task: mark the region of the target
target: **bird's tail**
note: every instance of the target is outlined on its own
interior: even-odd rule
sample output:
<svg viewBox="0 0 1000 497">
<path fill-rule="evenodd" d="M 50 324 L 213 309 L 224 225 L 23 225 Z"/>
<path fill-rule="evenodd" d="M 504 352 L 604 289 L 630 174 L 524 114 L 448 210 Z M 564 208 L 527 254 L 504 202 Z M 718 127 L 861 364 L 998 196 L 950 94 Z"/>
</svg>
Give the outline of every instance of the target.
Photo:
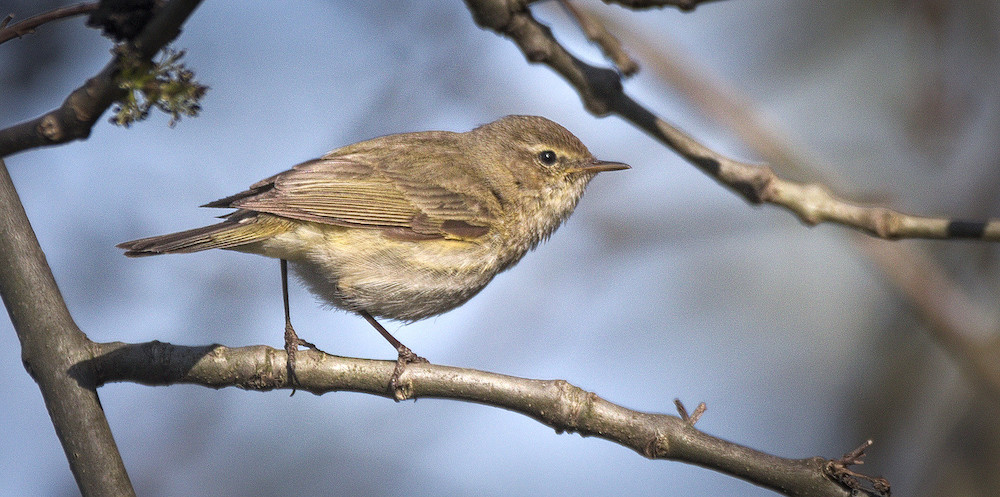
<svg viewBox="0 0 1000 497">
<path fill-rule="evenodd" d="M 116 246 L 127 251 L 123 255 L 130 257 L 139 257 L 171 253 L 188 253 L 217 248 L 232 248 L 264 240 L 291 230 L 295 225 L 288 219 L 249 211 L 237 211 L 221 223 L 179 232 L 134 240 Z"/>
</svg>

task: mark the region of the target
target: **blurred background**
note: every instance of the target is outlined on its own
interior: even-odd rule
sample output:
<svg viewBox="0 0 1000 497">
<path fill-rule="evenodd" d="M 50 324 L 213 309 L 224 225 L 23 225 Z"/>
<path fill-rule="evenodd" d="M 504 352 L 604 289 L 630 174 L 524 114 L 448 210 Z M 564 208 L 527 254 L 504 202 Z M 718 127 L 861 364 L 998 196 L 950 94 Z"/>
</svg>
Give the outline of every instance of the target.
<svg viewBox="0 0 1000 497">
<path fill-rule="evenodd" d="M 88 140 L 11 156 L 7 166 L 71 311 L 81 328 L 95 341 L 281 346 L 283 329 L 278 262 L 225 250 L 136 260 L 123 258 L 116 242 L 204 225 L 223 212 L 196 207 L 331 149 L 383 134 L 431 129 L 464 131 L 507 114 L 538 114 L 554 119 L 578 135 L 597 157 L 630 163 L 632 170 L 598 176 L 567 225 L 468 304 L 442 316 L 407 326 L 387 322 L 390 331 L 431 362 L 533 378 L 563 379 L 634 410 L 673 413 L 673 399 L 709 405 L 699 429 L 782 457 L 838 457 L 870 437 L 876 441 L 861 471 L 887 477 L 897 495 L 995 495 L 1000 494 L 998 396 L 977 382 L 961 355 L 942 349 L 926 314 L 870 255 L 886 247 L 839 226 L 805 227 L 784 210 L 749 205 L 619 118 L 596 119 L 585 112 L 575 92 L 547 67 L 528 64 L 512 42 L 477 28 L 463 3 L 414 1 L 251 3 L 204 2 L 173 46 L 187 50 L 186 63 L 210 89 L 199 118 L 185 118 L 172 129 L 162 114 L 124 130 L 101 120 Z M 784 144 L 798 159 L 774 165 L 787 178 L 824 181 L 839 193 L 919 214 L 971 218 L 1000 217 L 1000 84 L 1000 3 L 983 1 L 716 2 L 685 15 L 671 9 L 633 12 L 587 0 L 574 4 L 603 16 L 644 68 L 625 85 L 634 98 L 715 149 L 743 161 L 774 162 L 760 136 L 748 139 L 737 128 L 747 125 Z M 429 399 L 400 403 L 357 393 L 311 394 L 112 384 L 100 389 L 101 400 L 139 495 L 631 495 L 774 495 L 744 482 L 684 463 L 650 460 L 604 440 L 561 434 L 517 414 L 485 406 Z M 0 128 L 49 111 L 108 62 L 111 43 L 75 17 L 0 46 Z M 74 495 L 78 492 L 38 391 L 20 362 L 20 348 L 8 319 L 0 320 L 0 495 Z M 945 275 L 952 283 L 940 304 L 981 333 L 968 339 L 996 341 L 997 245 L 971 242 L 901 241 L 894 245 L 923 255 L 917 273 Z M 338 355 L 392 359 L 396 354 L 362 318 L 322 308 L 300 285 L 292 286 L 292 313 L 299 335 Z M 592 63 L 607 65 L 558 4 L 536 4 L 535 13 L 572 52 Z M 752 117 L 718 118 L 705 105 L 719 102 L 679 83 L 686 76 L 709 82 L 750 107 Z M 3 0 L 0 13 L 15 12 L 18 20 L 63 4 L 49 1 Z"/>
</svg>

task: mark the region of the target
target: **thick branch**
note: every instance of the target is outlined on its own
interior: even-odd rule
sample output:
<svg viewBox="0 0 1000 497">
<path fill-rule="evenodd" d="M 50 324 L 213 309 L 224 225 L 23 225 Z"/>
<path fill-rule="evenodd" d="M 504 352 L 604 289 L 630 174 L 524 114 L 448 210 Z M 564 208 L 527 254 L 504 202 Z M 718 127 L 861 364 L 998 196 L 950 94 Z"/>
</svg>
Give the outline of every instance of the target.
<svg viewBox="0 0 1000 497">
<path fill-rule="evenodd" d="M 784 207 L 798 216 L 807 225 L 831 222 L 851 227 L 877 237 L 888 239 L 907 238 L 953 239 L 968 238 L 1000 241 L 1000 221 L 963 221 L 940 217 L 913 216 L 878 206 L 861 205 L 838 198 L 822 185 L 798 183 L 780 178 L 769 167 L 741 162 L 727 157 L 710 149 L 682 131 L 658 117 L 624 93 L 619 75 L 615 71 L 593 67 L 577 59 L 556 41 L 549 28 L 535 20 L 526 6 L 514 0 L 466 0 L 477 24 L 510 38 L 519 46 L 529 61 L 544 63 L 559 73 L 576 89 L 588 111 L 598 116 L 615 113 L 642 129 L 722 184 L 754 204 L 768 203 Z"/>
<path fill-rule="evenodd" d="M 88 496 L 111 495 L 135 495 L 131 485 L 98 398 L 92 375 L 78 369 L 75 375 L 69 374 L 70 368 L 87 363 L 89 342 L 70 316 L 14 188 L 4 162 L 0 158 L 0 234 L 0 287 L 1 294 L 22 347 L 22 359 L 26 368 L 39 385 L 48 411 L 82 494 Z"/>
<path fill-rule="evenodd" d="M 34 119 L 0 130 L 0 158 L 26 149 L 58 144 L 88 137 L 94 124 L 114 101 L 121 91 L 114 82 L 114 75 L 118 66 L 119 57 L 115 57 L 99 73 L 69 95 L 60 107 Z M 142 60 L 149 60 L 164 46 L 179 34 L 181 25 L 199 4 L 201 0 L 173 0 L 162 7 L 132 43 L 132 52 Z"/>
<path fill-rule="evenodd" d="M 135 495 L 97 396 L 94 371 L 87 369 L 91 343 L 75 324 L 66 307 L 12 183 L 4 162 L 0 159 L 0 243 L 0 292 L 22 347 L 22 358 L 26 368 L 38 384 L 57 433 L 81 492 L 84 496 Z M 85 137 L 100 114 L 109 106 L 117 92 L 111 78 L 117 61 L 112 61 L 99 75 L 71 94 L 62 107 L 36 119 L 0 132 L 0 156 L 29 147 L 63 142 L 76 137 Z M 198 4 L 198 0 L 174 0 L 160 10 L 135 40 L 133 51 L 147 60 L 179 33 L 179 27 Z"/>
<path fill-rule="evenodd" d="M 503 408 L 529 416 L 561 432 L 576 432 L 584 436 L 597 436 L 628 447 L 649 458 L 675 460 L 708 467 L 792 496 L 847 496 L 849 491 L 824 476 L 825 459 L 817 457 L 799 460 L 779 458 L 705 434 L 676 416 L 638 412 L 619 406 L 561 380 L 533 380 L 480 371 L 421 363 L 409 364 L 400 378 L 403 398 L 440 398 L 470 401 Z M 222 346 L 187 347 L 158 342 L 139 344 L 109 343 L 94 345 L 94 359 L 78 366 L 81 370 L 98 370 L 100 383 L 130 381 L 151 385 L 189 383 L 218 388 L 233 386 L 252 390 L 289 389 L 284 352 L 264 346 L 229 348 Z M 338 357 L 311 350 L 298 352 L 296 365 L 297 389 L 319 394 L 336 391 L 354 391 L 394 398 L 387 386 L 396 362 Z"/>
</svg>

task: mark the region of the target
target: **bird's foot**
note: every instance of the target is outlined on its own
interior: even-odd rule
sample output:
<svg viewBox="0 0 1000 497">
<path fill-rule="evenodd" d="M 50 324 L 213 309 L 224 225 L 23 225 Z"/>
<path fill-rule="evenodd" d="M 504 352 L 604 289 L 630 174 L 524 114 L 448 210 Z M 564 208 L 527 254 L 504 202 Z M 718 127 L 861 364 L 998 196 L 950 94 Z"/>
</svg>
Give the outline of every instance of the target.
<svg viewBox="0 0 1000 497">
<path fill-rule="evenodd" d="M 296 386 L 299 384 L 295 369 L 296 361 L 296 354 L 299 347 L 305 347 L 319 352 L 323 352 L 313 344 L 298 337 L 290 322 L 286 322 L 284 335 L 285 341 L 284 348 L 286 352 L 286 371 L 288 375 L 289 382 L 292 386 L 292 395 L 294 395 Z"/>
<path fill-rule="evenodd" d="M 398 349 L 398 356 L 396 365 L 390 378 L 389 386 L 389 390 L 393 393 L 394 397 L 397 401 L 405 400 L 409 395 L 409 393 L 400 382 L 400 376 L 404 371 L 407 364 L 416 363 L 429 363 L 428 360 L 413 353 L 408 347 L 400 345 Z"/>
</svg>

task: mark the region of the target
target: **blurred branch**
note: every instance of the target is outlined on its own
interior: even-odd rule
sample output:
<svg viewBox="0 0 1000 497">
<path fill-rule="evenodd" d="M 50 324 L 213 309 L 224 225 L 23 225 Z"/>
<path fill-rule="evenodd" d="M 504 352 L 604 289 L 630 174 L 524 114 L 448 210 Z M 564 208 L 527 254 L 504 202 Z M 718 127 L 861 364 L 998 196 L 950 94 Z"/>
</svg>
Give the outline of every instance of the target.
<svg viewBox="0 0 1000 497">
<path fill-rule="evenodd" d="M 1000 241 L 1000 221 L 963 221 L 940 217 L 927 217 L 907 215 L 884 207 L 856 204 L 837 197 L 821 184 L 789 181 L 778 177 L 770 167 L 741 162 L 727 157 L 709 148 L 657 116 L 623 92 L 620 75 L 612 70 L 590 66 L 576 58 L 556 41 L 550 29 L 537 21 L 524 3 L 516 0 L 466 0 L 477 24 L 507 37 L 516 43 L 530 62 L 544 63 L 560 74 L 576 89 L 588 111 L 598 116 L 615 113 L 642 129 L 710 176 L 752 204 L 768 203 L 783 207 L 797 215 L 802 222 L 808 225 L 831 222 L 847 226 L 880 238 L 923 238 L 944 239 L 971 238 Z"/>
<path fill-rule="evenodd" d="M 474 370 L 422 363 L 409 364 L 399 378 L 400 389 L 393 392 L 387 387 L 397 362 L 338 357 L 306 349 L 297 353 L 295 388 L 318 394 L 337 391 L 349 391 L 367 393 L 396 399 L 439 398 L 469 401 L 502 408 L 526 415 L 561 432 L 576 432 L 583 436 L 596 436 L 625 446 L 649 458 L 677 460 L 710 468 L 792 496 L 848 496 L 849 490 L 825 476 L 830 462 L 822 458 L 792 459 L 780 458 L 711 436 L 694 428 L 694 417 L 684 420 L 675 416 L 634 411 L 612 403 L 561 380 L 533 380 Z M 111 343 L 93 344 L 93 359 L 72 367 L 69 374 L 97 372 L 96 383 L 131 381 L 149 385 L 196 384 L 213 388 L 234 387 L 250 390 L 290 389 L 284 351 L 264 346 L 229 348 L 219 345 L 188 347 L 153 341 L 140 344 Z"/>
<path fill-rule="evenodd" d="M 116 55 L 101 71 L 69 95 L 60 107 L 34 119 L 0 130 L 0 158 L 26 149 L 58 144 L 88 137 L 94 124 L 107 109 L 124 91 L 116 84 L 115 77 L 122 55 Z M 172 0 L 157 10 L 153 18 L 128 46 L 130 55 L 147 62 L 163 47 L 179 34 L 181 25 L 199 4 L 201 0 Z"/>
<path fill-rule="evenodd" d="M 928 325 L 932 336 L 951 357 L 970 381 L 983 391 L 995 397 L 1000 397 L 1000 337 L 989 339 L 985 337 L 996 337 L 996 318 L 985 313 L 934 259 L 914 247 L 868 239 L 859 241 L 862 252 L 885 273 Z M 815 176 L 819 173 L 814 161 L 805 158 L 794 144 L 778 135 L 754 108 L 751 102 L 713 80 L 679 53 L 662 54 L 662 49 L 655 51 L 641 40 L 629 39 L 629 45 L 638 49 L 651 69 L 670 85 L 676 88 L 718 122 L 734 130 L 745 143 L 773 163 L 800 173 Z M 603 18 L 604 23 L 613 22 Z"/>
<path fill-rule="evenodd" d="M 668 6 L 674 6 L 684 11 L 693 11 L 698 4 L 716 0 L 602 0 L 608 4 L 615 3 L 627 8 L 637 10 L 656 8 L 660 8 Z"/>
<path fill-rule="evenodd" d="M 601 23 L 596 20 L 588 13 L 577 9 L 570 0 L 560 0 L 560 3 L 569 14 L 574 17 L 588 39 L 599 46 L 602 50 L 605 56 L 611 60 L 622 74 L 628 76 L 637 72 L 639 68 L 638 64 L 624 50 L 620 41 Z"/>
<path fill-rule="evenodd" d="M 1000 338 L 996 334 L 996 317 L 986 315 L 981 308 L 971 301 L 964 290 L 934 261 L 914 247 L 890 246 L 871 240 L 862 240 L 861 248 L 882 270 L 895 285 L 909 300 L 915 310 L 927 324 L 931 335 L 953 359 L 966 376 L 983 391 L 990 394 L 996 399 L 1000 399 Z"/>
<path fill-rule="evenodd" d="M 0 25 L 0 44 L 16 37 L 19 38 L 27 34 L 33 33 L 36 28 L 46 23 L 57 20 L 92 12 L 98 8 L 98 2 L 84 3 L 59 8 L 27 18 L 13 24 L 6 24 Z M 12 14 L 6 19 L 9 20 L 12 18 Z"/>
</svg>

